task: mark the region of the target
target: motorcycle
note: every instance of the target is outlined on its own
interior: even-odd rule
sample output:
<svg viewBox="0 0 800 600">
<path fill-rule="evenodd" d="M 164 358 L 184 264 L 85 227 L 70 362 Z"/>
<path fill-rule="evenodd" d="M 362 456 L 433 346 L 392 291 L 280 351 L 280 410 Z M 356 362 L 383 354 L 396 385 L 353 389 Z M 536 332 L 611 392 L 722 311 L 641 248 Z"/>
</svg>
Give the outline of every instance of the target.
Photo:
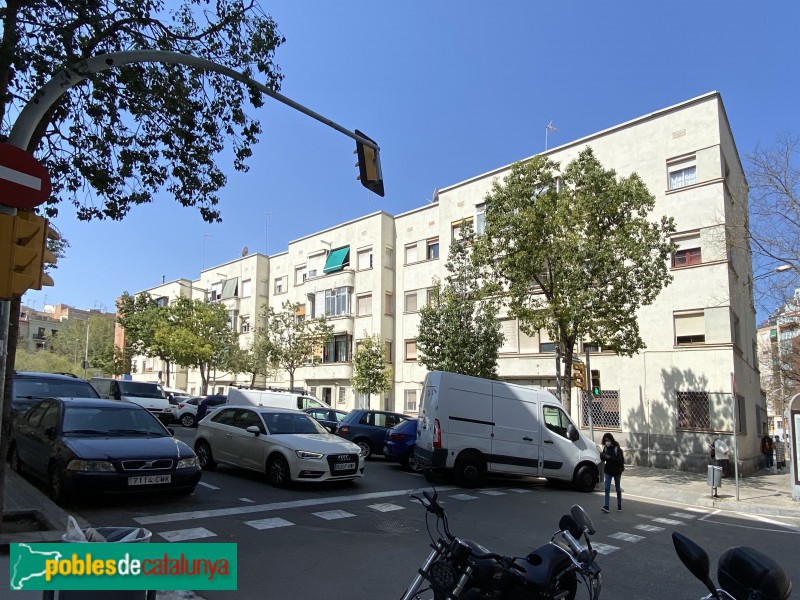
<svg viewBox="0 0 800 600">
<path fill-rule="evenodd" d="M 602 583 L 601 570 L 595 561 L 598 552 L 591 547 L 590 536 L 596 533 L 590 517 L 582 507 L 574 505 L 570 513 L 561 517 L 558 529 L 548 543 L 532 551 L 525 557 L 504 556 L 492 552 L 474 541 L 454 536 L 450 531 L 446 512 L 438 501 L 438 494 L 434 488 L 432 493 L 426 490 L 410 496 L 426 509 L 426 526 L 431 542 L 432 550 L 403 595 L 401 600 L 421 600 L 432 596 L 433 600 L 573 600 L 576 596 L 579 578 L 589 592 L 589 600 L 599 600 Z M 438 539 L 434 539 L 427 514 L 435 515 Z M 426 469 L 426 479 L 432 484 L 432 477 Z M 586 548 L 580 544 L 580 538 L 586 539 Z"/>
<path fill-rule="evenodd" d="M 674 547 L 681 561 L 693 575 L 703 583 L 710 592 L 700 600 L 786 600 L 791 596 L 792 585 L 787 575 L 774 560 L 755 549 L 744 546 L 739 546 L 728 549 L 719 559 L 717 577 L 720 587 L 715 586 L 709 575 L 710 569 L 709 557 L 703 548 L 687 537 L 677 532 L 672 532 L 672 538 Z"/>
</svg>

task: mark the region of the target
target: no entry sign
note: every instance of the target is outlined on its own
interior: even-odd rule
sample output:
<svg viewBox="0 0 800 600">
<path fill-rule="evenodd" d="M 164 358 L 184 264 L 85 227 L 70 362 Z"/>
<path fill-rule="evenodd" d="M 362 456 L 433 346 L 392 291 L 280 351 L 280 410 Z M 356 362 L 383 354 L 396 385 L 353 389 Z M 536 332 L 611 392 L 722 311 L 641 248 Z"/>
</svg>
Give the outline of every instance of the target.
<svg viewBox="0 0 800 600">
<path fill-rule="evenodd" d="M 28 152 L 6 143 L 0 143 L 0 204 L 21 209 L 29 209 L 44 203 L 51 193 L 51 183 L 49 175 L 44 166 Z"/>
</svg>

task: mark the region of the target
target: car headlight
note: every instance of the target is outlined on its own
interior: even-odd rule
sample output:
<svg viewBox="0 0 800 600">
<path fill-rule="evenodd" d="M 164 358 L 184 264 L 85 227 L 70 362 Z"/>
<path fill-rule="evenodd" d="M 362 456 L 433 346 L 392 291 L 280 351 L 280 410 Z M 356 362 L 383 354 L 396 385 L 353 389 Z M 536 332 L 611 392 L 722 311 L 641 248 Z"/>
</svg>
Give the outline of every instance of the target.
<svg viewBox="0 0 800 600">
<path fill-rule="evenodd" d="M 197 457 L 193 457 L 191 458 L 187 458 L 179 460 L 177 464 L 177 469 L 194 468 L 199 466 Z"/>
<path fill-rule="evenodd" d="M 322 453 L 307 451 L 299 450 L 295 450 L 297 456 L 302 459 L 320 459 L 324 456 Z"/>
<path fill-rule="evenodd" d="M 69 462 L 66 469 L 70 471 L 91 472 L 115 472 L 115 469 L 112 463 L 108 461 L 85 460 L 75 459 Z"/>
</svg>

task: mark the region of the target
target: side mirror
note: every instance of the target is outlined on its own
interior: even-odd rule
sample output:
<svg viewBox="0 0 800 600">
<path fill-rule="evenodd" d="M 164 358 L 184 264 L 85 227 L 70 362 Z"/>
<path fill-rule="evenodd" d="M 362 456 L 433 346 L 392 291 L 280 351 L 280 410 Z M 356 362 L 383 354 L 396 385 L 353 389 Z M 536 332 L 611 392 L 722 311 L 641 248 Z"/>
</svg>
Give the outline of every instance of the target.
<svg viewBox="0 0 800 600">
<path fill-rule="evenodd" d="M 568 531 L 573 537 L 577 539 L 581 537 L 583 532 L 582 528 L 576 520 L 570 515 L 563 515 L 559 522 L 559 529 L 562 531 Z"/>
<path fill-rule="evenodd" d="M 326 430 L 328 430 L 329 433 L 334 434 L 336 433 L 336 427 L 334 426 L 326 425 L 328 426 L 324 426 Z"/>
<path fill-rule="evenodd" d="M 706 552 L 697 544 L 687 537 L 677 532 L 673 532 L 672 535 L 673 544 L 680 560 L 694 576 L 706 585 L 707 589 L 716 595 L 716 590 L 714 585 L 709 576 L 710 566 L 709 558 Z"/>
<path fill-rule="evenodd" d="M 258 426 L 254 425 L 253 425 L 246 427 L 246 431 L 252 433 L 257 437 L 259 436 L 261 432 Z"/>
<path fill-rule="evenodd" d="M 594 535 L 596 531 L 595 527 L 589 515 L 581 506 L 576 504 L 571 509 L 571 515 L 583 531 L 584 531 L 589 535 Z"/>
<path fill-rule="evenodd" d="M 576 441 L 581 437 L 576 427 L 571 423 L 567 427 L 567 438 L 572 441 Z"/>
</svg>

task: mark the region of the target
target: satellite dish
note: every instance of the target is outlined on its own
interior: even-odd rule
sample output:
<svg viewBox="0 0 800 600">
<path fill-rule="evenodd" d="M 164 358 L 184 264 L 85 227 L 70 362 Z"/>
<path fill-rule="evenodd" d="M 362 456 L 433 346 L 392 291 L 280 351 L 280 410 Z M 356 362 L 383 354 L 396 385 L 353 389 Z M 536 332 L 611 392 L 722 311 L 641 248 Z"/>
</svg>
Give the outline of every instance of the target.
<svg viewBox="0 0 800 600">
<path fill-rule="evenodd" d="M 247 246 L 244 246 L 241 252 L 241 255 L 242 257 L 247 256 L 248 252 L 249 251 Z"/>
</svg>

